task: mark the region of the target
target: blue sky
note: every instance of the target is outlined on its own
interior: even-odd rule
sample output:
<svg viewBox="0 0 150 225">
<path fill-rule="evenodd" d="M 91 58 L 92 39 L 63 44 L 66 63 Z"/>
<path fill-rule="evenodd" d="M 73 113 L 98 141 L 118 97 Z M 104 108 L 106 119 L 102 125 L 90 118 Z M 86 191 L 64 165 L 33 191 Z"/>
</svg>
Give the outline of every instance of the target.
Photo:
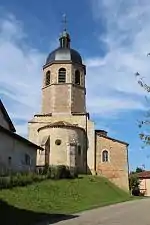
<svg viewBox="0 0 150 225">
<path fill-rule="evenodd" d="M 150 4 L 149 0 L 143 0 L 139 1 L 135 0 L 85 0 L 79 1 L 61 0 L 45 0 L 41 1 L 17 0 L 9 1 L 0 0 L 0 95 L 10 115 L 16 126 L 18 133 L 24 136 L 27 136 L 27 121 L 31 119 L 34 114 L 40 112 L 41 96 L 42 72 L 42 67 L 49 52 L 58 46 L 58 37 L 62 29 L 62 14 L 66 12 L 68 20 L 67 28 L 70 33 L 72 42 L 71 46 L 80 52 L 87 67 L 86 83 L 87 89 L 87 108 L 91 115 L 91 119 L 95 121 L 96 128 L 108 130 L 108 135 L 114 138 L 124 140 L 130 144 L 129 153 L 130 168 L 133 169 L 137 166 L 145 165 L 147 169 L 150 169 L 150 152 L 149 148 L 141 149 L 142 143 L 139 139 L 138 134 L 140 131 L 137 125 L 137 120 L 142 119 L 147 107 L 144 97 L 146 94 L 137 83 L 134 73 L 138 70 L 145 77 L 146 82 L 150 83 L 149 70 L 150 72 L 150 65 L 149 60 L 146 55 L 150 50 L 149 42 L 150 38 Z"/>
</svg>

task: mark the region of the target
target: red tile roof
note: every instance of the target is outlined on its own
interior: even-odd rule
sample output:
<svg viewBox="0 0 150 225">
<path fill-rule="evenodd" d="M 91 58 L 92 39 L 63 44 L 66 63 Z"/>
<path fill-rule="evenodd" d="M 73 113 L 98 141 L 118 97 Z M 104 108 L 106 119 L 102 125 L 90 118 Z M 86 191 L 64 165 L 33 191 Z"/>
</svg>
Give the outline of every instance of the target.
<svg viewBox="0 0 150 225">
<path fill-rule="evenodd" d="M 140 178 L 144 178 L 142 179 L 146 178 L 146 179 L 150 178 L 150 171 L 142 171 L 144 172 L 137 173 L 137 176 Z"/>
</svg>

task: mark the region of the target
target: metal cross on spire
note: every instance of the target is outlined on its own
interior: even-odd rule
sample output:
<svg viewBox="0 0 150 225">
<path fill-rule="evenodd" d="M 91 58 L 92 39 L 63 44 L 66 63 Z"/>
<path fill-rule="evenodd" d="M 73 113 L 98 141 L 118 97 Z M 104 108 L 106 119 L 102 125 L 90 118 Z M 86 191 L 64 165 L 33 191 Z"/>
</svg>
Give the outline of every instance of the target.
<svg viewBox="0 0 150 225">
<path fill-rule="evenodd" d="M 66 31 L 67 27 L 67 21 L 66 14 L 63 14 L 63 21 L 62 19 L 63 26 L 63 30 Z"/>
</svg>

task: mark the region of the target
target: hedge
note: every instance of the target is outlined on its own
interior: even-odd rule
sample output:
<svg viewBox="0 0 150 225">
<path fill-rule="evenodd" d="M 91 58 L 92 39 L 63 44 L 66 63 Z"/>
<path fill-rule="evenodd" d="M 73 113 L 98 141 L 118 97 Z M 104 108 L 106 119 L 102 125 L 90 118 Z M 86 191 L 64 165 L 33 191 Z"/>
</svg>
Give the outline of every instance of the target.
<svg viewBox="0 0 150 225">
<path fill-rule="evenodd" d="M 76 173 L 73 177 L 71 174 L 69 168 L 63 165 L 53 166 L 44 165 L 46 166 L 42 168 L 38 168 L 36 172 L 34 173 L 28 172 L 30 173 L 20 173 L 12 174 L 5 176 L 0 176 L 0 189 L 12 188 L 18 186 L 25 186 L 33 183 L 42 181 L 46 179 L 67 179 L 77 177 L 77 175 Z"/>
<path fill-rule="evenodd" d="M 18 186 L 25 186 L 33 183 L 34 182 L 42 181 L 42 180 L 46 179 L 46 176 L 39 175 L 34 173 L 30 173 L 26 174 L 16 173 L 18 174 L 8 176 L 6 177 L 0 177 L 0 187 L 1 189 L 12 188 Z"/>
</svg>

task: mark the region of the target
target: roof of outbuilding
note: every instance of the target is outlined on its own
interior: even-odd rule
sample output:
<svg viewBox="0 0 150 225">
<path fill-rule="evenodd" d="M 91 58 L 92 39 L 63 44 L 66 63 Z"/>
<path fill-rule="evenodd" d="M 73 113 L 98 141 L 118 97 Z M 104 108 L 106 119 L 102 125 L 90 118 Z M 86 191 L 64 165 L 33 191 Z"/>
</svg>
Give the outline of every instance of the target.
<svg viewBox="0 0 150 225">
<path fill-rule="evenodd" d="M 4 116 L 4 117 L 8 123 L 11 131 L 14 132 L 16 132 L 16 130 L 12 122 L 12 121 L 9 116 L 6 109 L 3 104 L 0 98 L 0 109 L 2 112 Z"/>
<path fill-rule="evenodd" d="M 21 136 L 5 128 L 0 125 L 0 131 L 1 131 L 9 136 L 13 137 L 13 138 L 18 140 L 22 142 L 23 142 L 23 143 L 35 148 L 36 150 L 39 149 L 44 150 L 42 147 L 37 145 L 33 143 Z"/>
<path fill-rule="evenodd" d="M 112 138 L 108 136 L 107 137 L 107 132 L 103 130 L 95 130 L 95 134 L 103 138 L 105 138 L 113 141 L 116 142 L 123 144 L 127 146 L 130 145 L 128 143 L 117 139 Z M 106 135 L 103 135 L 104 132 Z M 102 133 L 101 134 L 101 132 L 102 132 Z"/>
<path fill-rule="evenodd" d="M 150 171 L 144 171 L 136 174 L 139 178 L 143 178 L 147 179 L 150 178 Z"/>
</svg>

